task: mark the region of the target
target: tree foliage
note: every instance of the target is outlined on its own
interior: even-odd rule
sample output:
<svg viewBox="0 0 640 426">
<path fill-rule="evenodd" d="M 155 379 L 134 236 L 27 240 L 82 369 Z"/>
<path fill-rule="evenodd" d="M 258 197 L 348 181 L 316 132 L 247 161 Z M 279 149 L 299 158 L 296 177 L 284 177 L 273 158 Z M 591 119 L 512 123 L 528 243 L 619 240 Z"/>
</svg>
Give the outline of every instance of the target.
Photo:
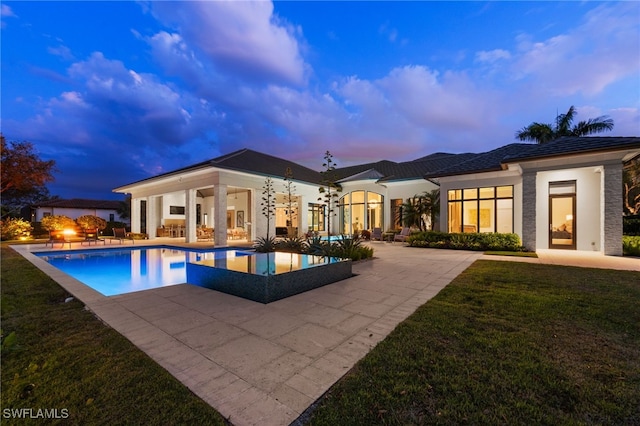
<svg viewBox="0 0 640 426">
<path fill-rule="evenodd" d="M 607 116 L 602 116 L 584 121 L 580 121 L 574 126 L 573 121 L 577 113 L 576 108 L 572 105 L 566 113 L 558 115 L 555 124 L 533 122 L 528 126 L 516 132 L 516 138 L 523 141 L 530 141 L 542 144 L 564 136 L 583 136 L 598 133 L 614 129 L 614 121 Z"/>
<path fill-rule="evenodd" d="M 84 215 L 77 218 L 76 221 L 77 224 L 84 229 L 95 229 L 104 230 L 107 226 L 107 222 L 105 219 L 92 215 Z"/>
<path fill-rule="evenodd" d="M 623 170 L 624 202 L 624 208 L 626 213 L 633 215 L 640 214 L 640 157 L 636 157 L 636 158 L 626 163 Z"/>
<path fill-rule="evenodd" d="M 324 162 L 322 166 L 325 169 L 321 172 L 322 178 L 322 185 L 319 189 L 319 191 L 322 195 L 317 200 L 323 202 L 327 207 L 327 212 L 326 216 L 328 235 L 331 236 L 331 218 L 335 213 L 335 207 L 337 206 L 339 193 L 342 189 L 341 185 L 337 182 L 337 178 L 335 172 L 336 164 L 333 159 L 333 155 L 327 150 L 324 157 Z"/>
<path fill-rule="evenodd" d="M 404 226 L 418 228 L 422 231 L 427 231 L 430 226 L 432 230 L 439 213 L 440 207 L 439 189 L 428 192 L 426 191 L 421 194 L 417 194 L 407 200 L 402 206 L 401 210 L 402 214 L 401 221 Z"/>
<path fill-rule="evenodd" d="M 19 213 L 20 208 L 38 201 L 49 199 L 49 193 L 45 184 L 54 180 L 52 174 L 55 169 L 55 161 L 51 160 L 45 161 L 40 159 L 35 152 L 32 144 L 26 141 L 18 142 L 13 141 L 7 142 L 4 135 L 0 134 L 1 156 L 1 169 L 0 192 L 2 196 L 2 216 Z"/>
<path fill-rule="evenodd" d="M 263 186 L 263 195 L 261 204 L 262 208 L 262 214 L 266 217 L 267 221 L 267 232 L 265 240 L 269 241 L 270 227 L 271 218 L 275 215 L 275 193 L 273 180 L 271 177 L 267 177 Z"/>
</svg>

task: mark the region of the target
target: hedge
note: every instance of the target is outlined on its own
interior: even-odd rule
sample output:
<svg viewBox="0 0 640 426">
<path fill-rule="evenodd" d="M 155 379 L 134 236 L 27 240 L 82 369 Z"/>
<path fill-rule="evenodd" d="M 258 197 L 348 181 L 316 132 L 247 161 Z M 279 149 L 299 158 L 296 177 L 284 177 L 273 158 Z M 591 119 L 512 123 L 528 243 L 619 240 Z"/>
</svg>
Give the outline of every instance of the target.
<svg viewBox="0 0 640 426">
<path fill-rule="evenodd" d="M 527 251 L 522 245 L 519 236 L 513 233 L 450 233 L 431 231 L 414 233 L 406 241 L 413 247 L 438 248 L 472 250 L 484 251 L 488 250 L 501 251 Z"/>
</svg>

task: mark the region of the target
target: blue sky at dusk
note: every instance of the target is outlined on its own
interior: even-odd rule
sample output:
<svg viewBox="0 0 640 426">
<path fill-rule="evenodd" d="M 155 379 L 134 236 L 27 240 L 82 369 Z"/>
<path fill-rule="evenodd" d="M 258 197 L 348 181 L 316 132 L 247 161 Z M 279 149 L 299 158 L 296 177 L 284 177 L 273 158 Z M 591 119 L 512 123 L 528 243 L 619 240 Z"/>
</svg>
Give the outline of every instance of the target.
<svg viewBox="0 0 640 426">
<path fill-rule="evenodd" d="M 385 159 L 402 162 L 437 152 L 483 152 L 515 141 L 515 131 L 535 121 L 548 123 L 573 105 L 578 109 L 577 121 L 608 114 L 616 124 L 609 136 L 640 136 L 640 2 L 431 2 L 248 1 L 56 2 L 2 1 L 1 129 L 7 140 L 29 140 L 43 159 L 55 159 L 58 168 L 49 193 L 66 198 L 122 199 L 113 188 L 246 147 L 295 161 L 319 171 L 324 151 L 330 150 L 339 167 Z"/>
</svg>

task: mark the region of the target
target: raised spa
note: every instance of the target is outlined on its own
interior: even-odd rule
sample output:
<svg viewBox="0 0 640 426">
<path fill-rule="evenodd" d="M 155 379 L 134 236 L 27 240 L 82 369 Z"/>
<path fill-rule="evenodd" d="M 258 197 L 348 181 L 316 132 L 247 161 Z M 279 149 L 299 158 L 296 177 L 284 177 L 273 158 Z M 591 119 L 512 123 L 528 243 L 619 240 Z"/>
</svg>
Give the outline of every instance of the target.
<svg viewBox="0 0 640 426">
<path fill-rule="evenodd" d="M 268 303 L 332 283 L 348 278 L 352 276 L 352 263 L 350 259 L 343 259 L 291 253 L 274 252 L 272 253 L 258 253 L 239 257 L 217 256 L 213 259 L 206 259 L 189 262 L 186 266 L 187 282 L 226 293 L 263 303 Z"/>
</svg>

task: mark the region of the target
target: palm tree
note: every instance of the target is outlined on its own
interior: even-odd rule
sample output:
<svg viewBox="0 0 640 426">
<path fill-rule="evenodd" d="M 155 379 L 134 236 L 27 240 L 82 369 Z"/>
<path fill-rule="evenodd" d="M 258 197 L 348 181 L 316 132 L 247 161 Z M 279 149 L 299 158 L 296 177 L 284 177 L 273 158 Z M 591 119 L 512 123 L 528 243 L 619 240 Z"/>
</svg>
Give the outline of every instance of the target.
<svg viewBox="0 0 640 426">
<path fill-rule="evenodd" d="M 566 114 L 561 114 L 557 116 L 555 126 L 550 124 L 534 122 L 528 126 L 516 132 L 515 136 L 520 140 L 525 141 L 534 141 L 539 144 L 545 143 L 563 136 L 584 136 L 613 129 L 614 121 L 607 116 L 602 116 L 584 121 L 572 126 L 573 120 L 576 114 L 575 106 L 571 106 Z"/>
</svg>

